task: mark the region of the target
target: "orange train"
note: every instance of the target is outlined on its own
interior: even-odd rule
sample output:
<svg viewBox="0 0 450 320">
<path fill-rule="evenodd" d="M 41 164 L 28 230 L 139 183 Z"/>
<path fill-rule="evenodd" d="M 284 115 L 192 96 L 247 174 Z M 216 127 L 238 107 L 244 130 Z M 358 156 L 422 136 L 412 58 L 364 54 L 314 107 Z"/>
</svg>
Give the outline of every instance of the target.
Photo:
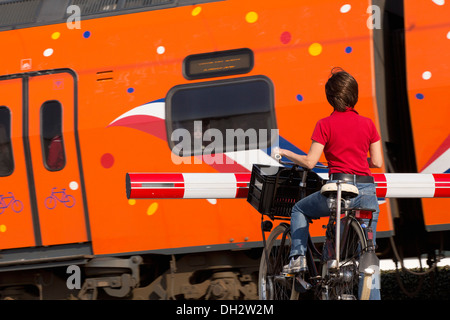
<svg viewBox="0 0 450 320">
<path fill-rule="evenodd" d="M 332 67 L 339 66 L 353 74 L 359 83 L 358 113 L 373 119 L 382 136 L 386 167 L 375 172 L 405 172 L 450 173 L 449 101 L 450 69 L 450 6 L 437 1 L 376 1 L 330 0 L 313 3 L 304 1 L 214 0 L 101 0 L 26 0 L 0 2 L 0 40 L 3 48 L 0 63 L 0 290 L 3 298 L 50 298 L 204 299 L 257 298 L 257 272 L 262 244 L 261 217 L 244 199 L 152 200 L 128 200 L 125 193 L 126 172 L 248 172 L 252 160 L 240 161 L 237 149 L 212 164 L 200 156 L 206 145 L 193 143 L 178 151 L 177 128 L 196 136 L 199 122 L 202 139 L 207 128 L 215 128 L 226 136 L 226 129 L 279 130 L 280 144 L 298 152 L 307 151 L 315 122 L 331 113 L 323 88 Z M 380 199 L 381 213 L 377 231 L 381 255 L 389 256 L 388 238 L 393 236 L 406 255 L 433 254 L 435 248 L 448 246 L 449 199 Z M 238 139 L 236 147 L 264 162 L 271 161 L 266 149 Z M 70 284 L 68 266 L 79 266 L 81 279 Z M 323 236 L 322 222 L 310 226 L 313 237 Z"/>
</svg>

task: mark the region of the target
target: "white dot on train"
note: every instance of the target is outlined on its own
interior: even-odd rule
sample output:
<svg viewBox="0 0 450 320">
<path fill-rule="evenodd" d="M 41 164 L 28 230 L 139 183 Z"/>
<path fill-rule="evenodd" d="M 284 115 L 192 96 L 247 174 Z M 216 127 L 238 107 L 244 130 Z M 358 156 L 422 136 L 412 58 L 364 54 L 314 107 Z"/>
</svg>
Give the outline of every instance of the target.
<svg viewBox="0 0 450 320">
<path fill-rule="evenodd" d="M 445 4 L 445 0 L 432 0 L 434 3 L 441 6 Z"/>
<path fill-rule="evenodd" d="M 351 6 L 350 4 L 346 4 L 344 5 L 340 8 L 340 12 L 342 13 L 346 13 L 350 11 L 351 10 Z"/>
<path fill-rule="evenodd" d="M 431 78 L 432 74 L 430 71 L 426 71 L 422 74 L 422 78 L 425 80 L 429 80 Z"/>
<path fill-rule="evenodd" d="M 77 190 L 79 186 L 77 182 L 75 181 L 73 181 L 69 183 L 69 188 L 72 190 Z"/>
<path fill-rule="evenodd" d="M 49 49 L 44 50 L 43 55 L 46 57 L 48 57 L 52 55 L 54 51 L 52 48 L 47 48 Z"/>
<path fill-rule="evenodd" d="M 163 46 L 159 46 L 157 49 L 157 53 L 159 54 L 163 54 L 165 51 L 165 47 Z"/>
<path fill-rule="evenodd" d="M 450 30 L 447 34 L 447 39 L 449 39 L 450 41 Z"/>
</svg>

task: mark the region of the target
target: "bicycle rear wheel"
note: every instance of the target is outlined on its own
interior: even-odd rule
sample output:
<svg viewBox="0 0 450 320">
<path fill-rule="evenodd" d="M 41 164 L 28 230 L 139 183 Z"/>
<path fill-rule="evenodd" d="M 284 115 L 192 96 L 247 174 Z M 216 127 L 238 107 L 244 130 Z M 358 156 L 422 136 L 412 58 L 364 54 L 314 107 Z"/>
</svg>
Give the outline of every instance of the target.
<svg viewBox="0 0 450 320">
<path fill-rule="evenodd" d="M 293 289 L 295 278 L 282 275 L 282 270 L 283 266 L 289 263 L 289 257 L 291 246 L 291 240 L 290 227 L 288 224 L 282 223 L 272 230 L 266 242 L 266 247 L 261 258 L 259 273 L 259 298 L 262 300 L 283 300 L 298 299 L 298 292 Z"/>
<path fill-rule="evenodd" d="M 348 228 L 344 230 L 343 234 L 341 237 L 341 244 L 340 265 L 339 269 L 328 268 L 326 260 L 322 263 L 322 276 L 325 281 L 328 290 L 322 297 L 323 299 L 336 300 L 355 300 L 359 298 L 358 289 L 360 276 L 358 268 L 359 264 L 359 260 L 362 254 L 362 250 L 367 247 L 367 241 L 363 231 L 360 225 L 356 220 L 352 219 L 349 222 L 346 217 L 342 221 L 343 225 L 349 223 Z M 334 236 L 328 239 L 331 243 L 327 248 L 334 248 L 335 245 Z M 323 256 L 328 256 L 325 252 Z"/>
</svg>

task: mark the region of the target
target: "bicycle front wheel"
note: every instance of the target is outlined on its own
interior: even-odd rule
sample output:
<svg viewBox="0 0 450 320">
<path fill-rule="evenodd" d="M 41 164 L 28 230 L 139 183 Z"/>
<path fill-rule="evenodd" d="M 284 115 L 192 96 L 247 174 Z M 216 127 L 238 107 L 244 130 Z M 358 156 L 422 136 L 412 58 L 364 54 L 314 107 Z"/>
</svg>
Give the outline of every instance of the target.
<svg viewBox="0 0 450 320">
<path fill-rule="evenodd" d="M 363 251 L 367 246 L 367 241 L 363 231 L 360 225 L 357 221 L 352 219 L 349 222 L 346 218 L 342 220 L 343 225 L 348 224 L 341 237 L 341 245 L 340 264 L 339 269 L 328 269 L 327 262 L 325 261 L 322 266 L 322 276 L 327 284 L 327 294 L 322 298 L 333 300 L 355 300 L 359 298 L 359 284 L 360 278 L 358 266 L 359 266 L 359 260 Z M 334 236 L 332 239 L 328 239 L 332 244 L 331 248 L 334 248 Z"/>
<path fill-rule="evenodd" d="M 267 241 L 265 250 L 262 255 L 260 264 L 259 275 L 259 298 L 262 300 L 283 300 L 298 299 L 298 293 L 294 289 L 295 277 L 287 277 L 282 274 L 282 270 L 283 266 L 289 263 L 289 257 L 291 246 L 291 242 L 290 225 L 282 223 L 275 228 L 271 232 Z"/>
</svg>

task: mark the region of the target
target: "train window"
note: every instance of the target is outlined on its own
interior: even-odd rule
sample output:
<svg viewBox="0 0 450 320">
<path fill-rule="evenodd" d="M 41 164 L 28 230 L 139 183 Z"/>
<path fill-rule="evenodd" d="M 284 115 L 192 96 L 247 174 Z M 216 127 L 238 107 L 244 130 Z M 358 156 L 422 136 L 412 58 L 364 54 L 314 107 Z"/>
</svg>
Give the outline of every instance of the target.
<svg viewBox="0 0 450 320">
<path fill-rule="evenodd" d="M 166 117 L 167 139 L 172 152 L 179 156 L 186 156 L 211 154 L 269 147 L 275 136 L 272 129 L 277 129 L 274 108 L 273 83 L 265 76 L 251 76 L 253 77 L 238 78 L 175 86 L 169 91 L 166 98 Z"/>
<path fill-rule="evenodd" d="M 4 106 L 0 106 L 0 176 L 4 177 L 5 176 L 11 175 L 14 170 L 14 165 L 12 148 L 11 137 L 11 114 L 10 109 Z"/>
<path fill-rule="evenodd" d="M 66 163 L 62 130 L 62 107 L 60 101 L 46 101 L 41 107 L 41 134 L 43 154 L 43 158 L 45 166 L 49 171 L 57 171 L 63 169 Z"/>
</svg>

